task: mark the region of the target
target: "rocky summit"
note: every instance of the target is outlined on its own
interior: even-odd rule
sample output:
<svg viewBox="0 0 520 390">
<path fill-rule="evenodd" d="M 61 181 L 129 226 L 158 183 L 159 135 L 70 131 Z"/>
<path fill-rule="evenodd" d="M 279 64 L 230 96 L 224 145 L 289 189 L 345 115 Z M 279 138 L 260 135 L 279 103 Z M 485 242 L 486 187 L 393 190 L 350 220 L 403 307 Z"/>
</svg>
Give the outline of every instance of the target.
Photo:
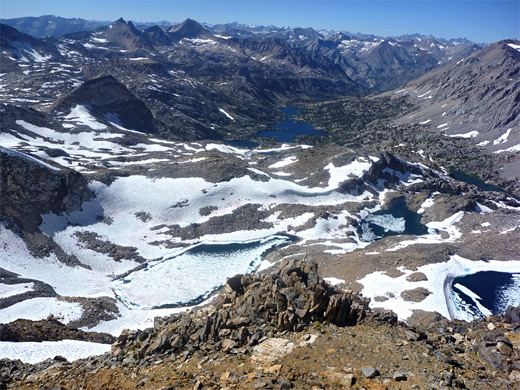
<svg viewBox="0 0 520 390">
<path fill-rule="evenodd" d="M 415 34 L 389 37 L 307 28 L 244 25 L 239 23 L 211 25 L 188 19 L 181 23 L 92 22 L 48 16 L 3 20 L 0 27 L 0 389 L 350 389 L 517 389 L 520 385 L 520 194 L 518 97 L 519 41 L 510 39 L 488 44 Z"/>
</svg>

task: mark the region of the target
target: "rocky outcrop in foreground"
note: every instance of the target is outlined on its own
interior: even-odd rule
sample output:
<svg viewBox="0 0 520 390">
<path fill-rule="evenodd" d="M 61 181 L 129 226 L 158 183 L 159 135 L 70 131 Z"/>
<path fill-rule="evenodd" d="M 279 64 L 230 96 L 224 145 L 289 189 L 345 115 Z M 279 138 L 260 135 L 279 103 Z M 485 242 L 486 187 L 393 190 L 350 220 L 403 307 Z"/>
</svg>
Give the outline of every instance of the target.
<svg viewBox="0 0 520 390">
<path fill-rule="evenodd" d="M 505 315 L 469 323 L 447 320 L 428 313 L 414 313 L 411 326 L 398 322 L 394 313 L 368 310 L 368 300 L 357 294 L 338 290 L 328 285 L 318 276 L 316 263 L 285 260 L 275 273 L 256 275 L 238 275 L 229 279 L 216 304 L 182 314 L 156 319 L 154 327 L 143 331 L 123 331 L 108 354 L 70 363 L 62 360 L 50 360 L 34 365 L 4 360 L 0 362 L 0 375 L 5 386 L 29 389 L 178 389 L 327 389 L 331 388 L 398 389 L 441 389 L 458 388 L 481 389 L 515 389 L 520 383 L 520 308 L 509 308 Z"/>
<path fill-rule="evenodd" d="M 207 351 L 220 350 L 227 352 L 234 350 L 242 352 L 250 352 L 252 347 L 274 332 L 293 331 L 301 331 L 311 323 L 319 322 L 328 322 L 340 325 L 355 324 L 364 317 L 368 308 L 368 301 L 359 295 L 335 290 L 319 277 L 316 263 L 301 263 L 294 260 L 283 264 L 278 273 L 261 277 L 256 275 L 237 275 L 229 279 L 217 305 L 206 307 L 194 312 L 163 319 L 157 318 L 154 329 L 133 332 L 123 331 L 112 348 L 114 354 L 136 361 L 150 355 L 202 349 Z"/>
</svg>

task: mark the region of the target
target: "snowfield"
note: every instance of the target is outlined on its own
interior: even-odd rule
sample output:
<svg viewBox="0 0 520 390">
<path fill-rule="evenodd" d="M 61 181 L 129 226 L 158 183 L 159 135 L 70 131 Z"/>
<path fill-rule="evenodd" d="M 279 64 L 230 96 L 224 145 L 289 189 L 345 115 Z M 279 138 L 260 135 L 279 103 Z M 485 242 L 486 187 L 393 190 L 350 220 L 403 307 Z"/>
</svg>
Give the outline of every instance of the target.
<svg viewBox="0 0 520 390">
<path fill-rule="evenodd" d="M 0 357 L 14 360 L 18 359 L 25 363 L 34 364 L 48 359 L 52 359 L 56 356 L 61 356 L 65 358 L 69 361 L 85 358 L 90 356 L 101 355 L 110 351 L 112 345 L 108 344 L 103 344 L 73 340 L 64 340 L 60 341 L 26 342 L 0 342 Z"/>
</svg>

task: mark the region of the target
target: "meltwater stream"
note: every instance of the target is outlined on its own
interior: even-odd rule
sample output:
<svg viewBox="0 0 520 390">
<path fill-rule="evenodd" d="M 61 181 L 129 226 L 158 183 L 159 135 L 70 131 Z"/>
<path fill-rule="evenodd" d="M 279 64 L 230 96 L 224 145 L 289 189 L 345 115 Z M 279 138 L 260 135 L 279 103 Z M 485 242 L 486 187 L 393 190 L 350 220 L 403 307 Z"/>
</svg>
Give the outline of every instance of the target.
<svg viewBox="0 0 520 390">
<path fill-rule="evenodd" d="M 184 306 L 191 306 L 202 302 L 218 289 L 223 286 L 227 278 L 239 274 L 250 273 L 257 269 L 262 261 L 262 256 L 272 248 L 285 244 L 291 241 L 290 237 L 282 235 L 272 235 L 261 240 L 246 242 L 201 244 L 191 248 L 178 255 L 148 264 L 145 268 L 133 272 L 120 279 L 115 280 L 112 287 L 117 297 L 129 308 L 140 309 L 170 308 Z"/>
</svg>

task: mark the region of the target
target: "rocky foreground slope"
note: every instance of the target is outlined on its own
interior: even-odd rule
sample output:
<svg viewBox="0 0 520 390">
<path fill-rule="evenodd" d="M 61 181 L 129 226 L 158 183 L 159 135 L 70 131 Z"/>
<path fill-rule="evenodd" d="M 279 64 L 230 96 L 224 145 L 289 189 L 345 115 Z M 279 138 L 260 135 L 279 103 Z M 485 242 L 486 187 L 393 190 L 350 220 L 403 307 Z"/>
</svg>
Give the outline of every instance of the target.
<svg viewBox="0 0 520 390">
<path fill-rule="evenodd" d="M 0 361 L 1 388 L 39 389 L 216 389 L 319 389 L 342 388 L 389 389 L 435 389 L 456 388 L 479 389 L 515 389 L 520 383 L 520 317 L 520 308 L 509 308 L 505 315 L 472 322 L 449 322 L 434 315 L 421 318 L 426 313 L 418 313 L 410 326 L 398 321 L 391 311 L 369 309 L 367 299 L 358 294 L 333 288 L 320 277 L 316 263 L 296 260 L 286 260 L 273 272 L 256 275 L 240 275 L 230 278 L 215 303 L 191 312 L 155 319 L 154 327 L 141 331 L 123 331 L 108 354 L 70 363 L 59 357 L 36 365 L 29 365 L 16 361 Z"/>
</svg>

